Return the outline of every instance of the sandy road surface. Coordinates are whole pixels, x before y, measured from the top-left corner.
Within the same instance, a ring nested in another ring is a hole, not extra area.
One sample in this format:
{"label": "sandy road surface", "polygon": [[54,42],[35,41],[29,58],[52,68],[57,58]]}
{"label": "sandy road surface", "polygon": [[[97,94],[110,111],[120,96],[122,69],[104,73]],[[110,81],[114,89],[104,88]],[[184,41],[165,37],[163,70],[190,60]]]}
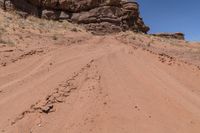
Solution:
{"label": "sandy road surface", "polygon": [[197,68],[177,60],[173,60],[165,55],[159,54],[134,46],[134,44],[130,45],[123,44],[112,37],[92,37],[92,38],[72,46],[58,46],[50,51],[40,55],[33,55],[15,62],[5,67],[0,67],[0,132],[13,133],[104,133],[200,133],[200,72]]}

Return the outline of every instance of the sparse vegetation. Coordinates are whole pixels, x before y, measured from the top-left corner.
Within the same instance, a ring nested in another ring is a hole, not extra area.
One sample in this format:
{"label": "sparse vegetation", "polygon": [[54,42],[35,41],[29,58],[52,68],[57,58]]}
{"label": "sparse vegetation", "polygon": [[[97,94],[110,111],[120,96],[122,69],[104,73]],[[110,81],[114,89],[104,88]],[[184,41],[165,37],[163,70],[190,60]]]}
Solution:
{"label": "sparse vegetation", "polygon": [[53,35],[52,39],[53,37],[53,40],[58,40],[58,37],[55,35]]}
{"label": "sparse vegetation", "polygon": [[1,27],[0,28],[0,35],[1,35],[6,32],[5,28]]}
{"label": "sparse vegetation", "polygon": [[0,44],[5,44],[8,43],[1,38],[0,39]]}
{"label": "sparse vegetation", "polygon": [[0,44],[6,44],[7,46],[11,46],[11,47],[15,45],[15,43],[10,40],[3,40],[1,37],[0,40]]}
{"label": "sparse vegetation", "polygon": [[154,40],[152,39],[147,43],[147,47],[150,47],[154,42]]}
{"label": "sparse vegetation", "polygon": [[78,29],[75,27],[71,29],[71,31],[76,32],[78,32]]}

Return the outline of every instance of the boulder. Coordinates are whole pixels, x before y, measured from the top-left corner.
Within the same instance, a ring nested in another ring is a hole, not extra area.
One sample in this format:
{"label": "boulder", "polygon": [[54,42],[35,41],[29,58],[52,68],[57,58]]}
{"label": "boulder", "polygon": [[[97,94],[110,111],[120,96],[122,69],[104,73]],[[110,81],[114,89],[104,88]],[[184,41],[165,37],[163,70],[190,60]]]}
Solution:
{"label": "boulder", "polygon": [[63,11],[53,10],[43,10],[42,12],[42,16],[41,17],[46,19],[57,20],[66,20],[70,19],[70,18],[69,14]]}

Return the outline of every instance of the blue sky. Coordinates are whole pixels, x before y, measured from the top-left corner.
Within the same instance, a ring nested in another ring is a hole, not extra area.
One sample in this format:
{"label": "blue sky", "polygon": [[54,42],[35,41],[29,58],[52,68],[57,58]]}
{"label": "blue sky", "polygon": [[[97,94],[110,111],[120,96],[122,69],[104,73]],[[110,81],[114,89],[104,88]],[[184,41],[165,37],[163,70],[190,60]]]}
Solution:
{"label": "blue sky", "polygon": [[143,18],[145,22],[151,29],[150,33],[165,32],[181,32],[185,33],[186,37],[187,40],[196,41],[200,41],[200,0],[137,0],[137,1],[140,5],[140,9],[141,15]]}

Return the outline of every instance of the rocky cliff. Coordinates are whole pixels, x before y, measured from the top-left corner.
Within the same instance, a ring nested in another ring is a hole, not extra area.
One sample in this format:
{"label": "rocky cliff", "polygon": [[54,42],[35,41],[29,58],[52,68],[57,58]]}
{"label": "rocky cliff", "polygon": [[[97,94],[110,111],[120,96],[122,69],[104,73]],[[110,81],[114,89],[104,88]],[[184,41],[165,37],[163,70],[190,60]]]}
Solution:
{"label": "rocky cliff", "polygon": [[184,33],[178,32],[176,33],[165,33],[151,34],[154,36],[167,38],[172,39],[185,40],[185,36]]}
{"label": "rocky cliff", "polygon": [[[16,9],[21,10],[29,14],[32,14],[42,18],[58,20],[65,20],[83,25],[86,29],[94,32],[95,33],[110,33],[129,30],[146,33],[149,31],[149,27],[145,25],[141,17],[140,16],[139,7],[138,3],[134,2],[129,2],[126,0],[10,0],[10,2],[8,5],[9,0],[7,0],[4,8],[10,7],[12,9]],[[2,7],[4,0],[0,0]]]}

